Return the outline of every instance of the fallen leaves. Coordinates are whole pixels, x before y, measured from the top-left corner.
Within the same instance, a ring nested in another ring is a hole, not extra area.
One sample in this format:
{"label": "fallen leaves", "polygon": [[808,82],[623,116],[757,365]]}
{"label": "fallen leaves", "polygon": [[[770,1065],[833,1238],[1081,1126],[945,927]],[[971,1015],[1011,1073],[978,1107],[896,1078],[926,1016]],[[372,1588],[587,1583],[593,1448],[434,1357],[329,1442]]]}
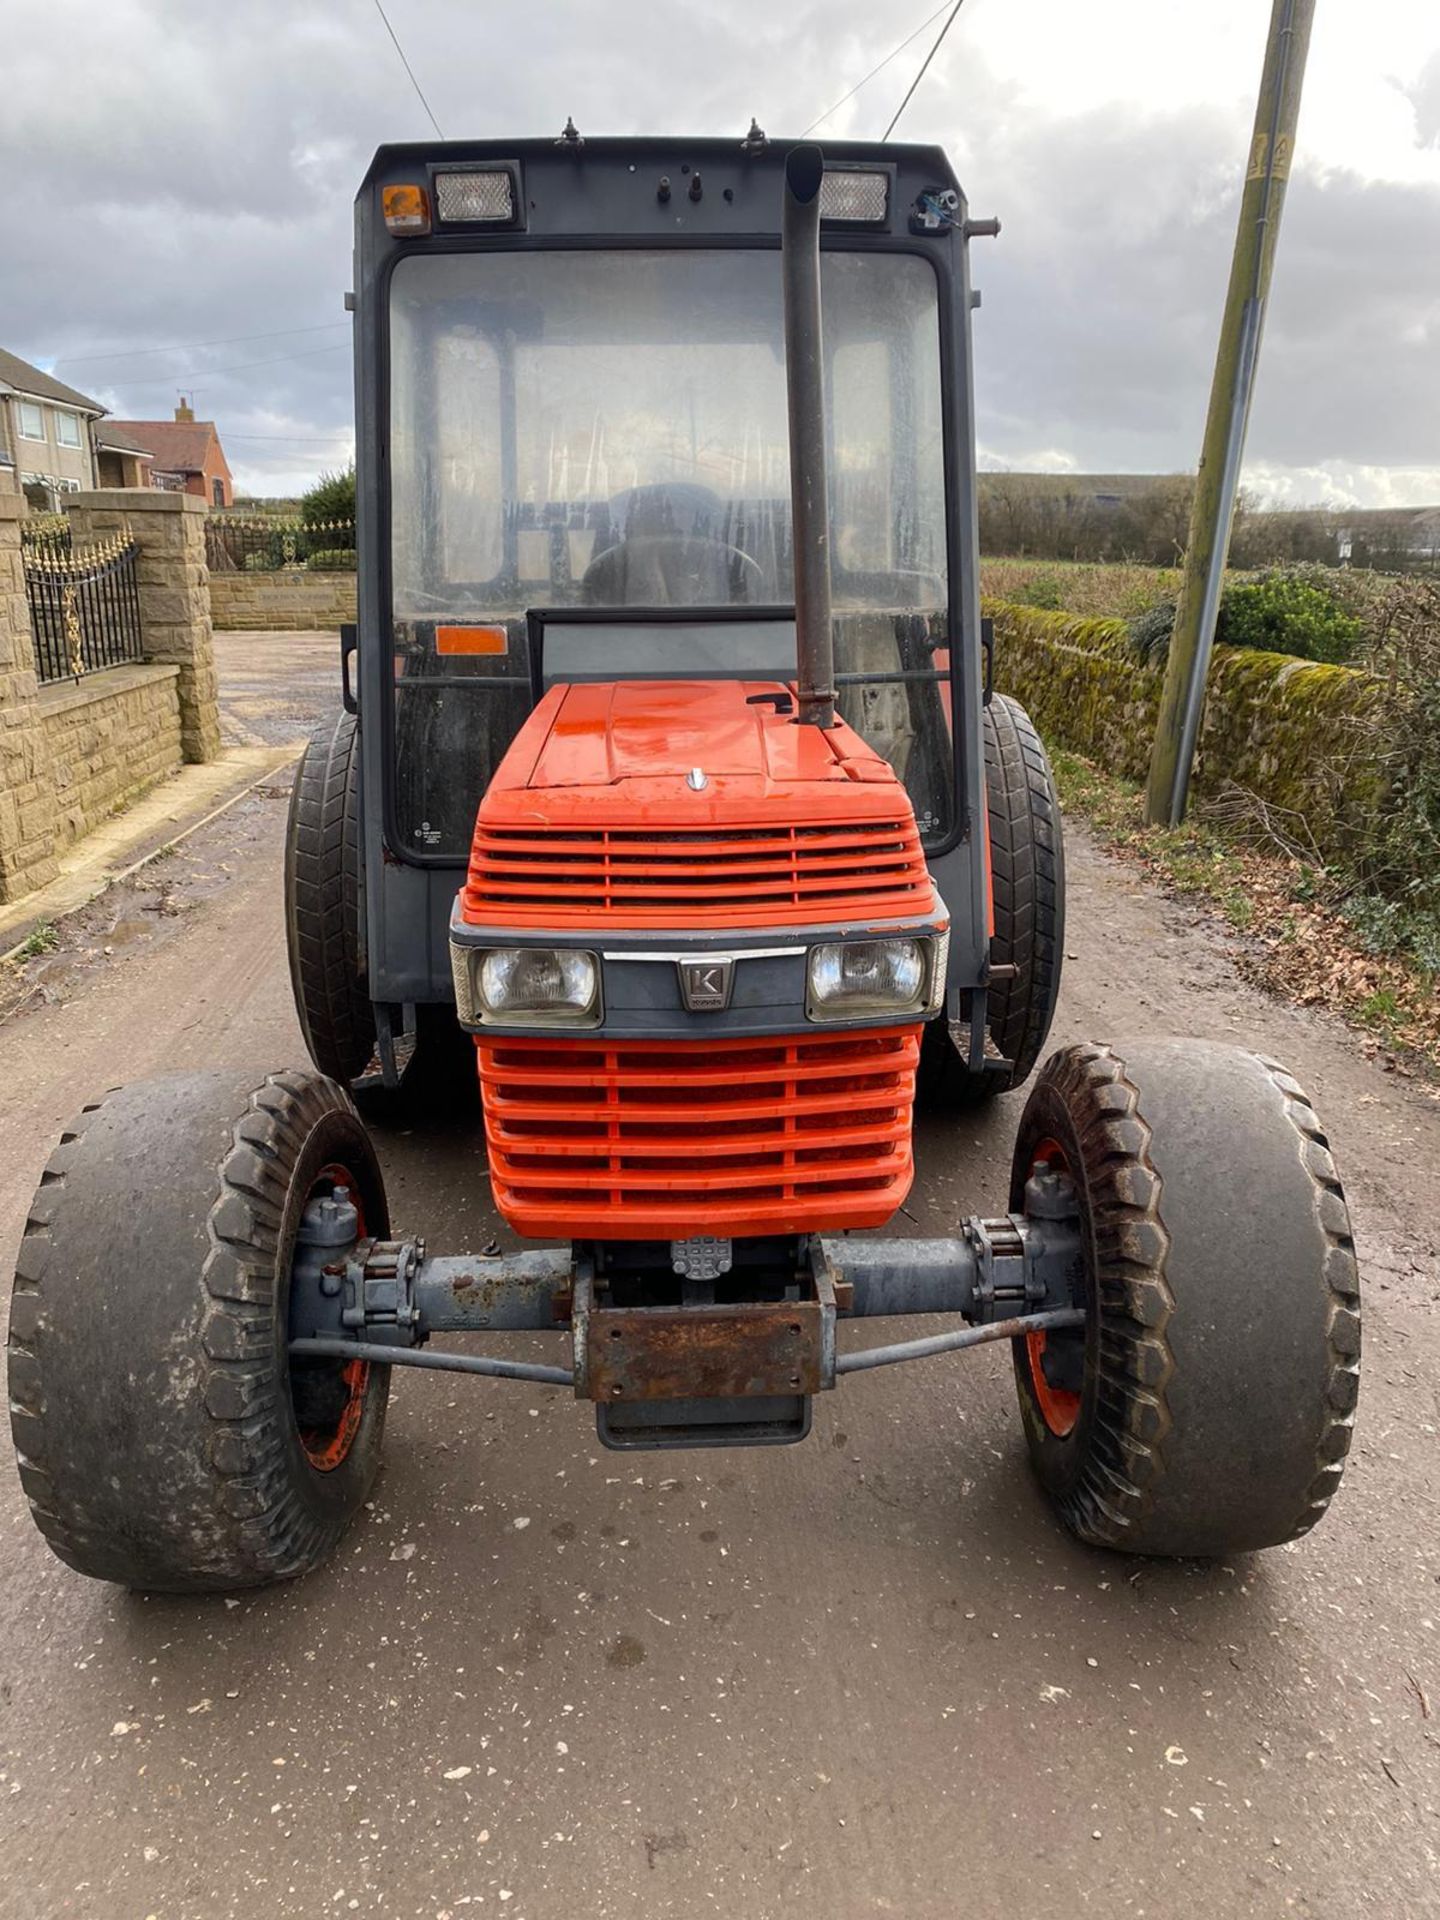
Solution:
{"label": "fallen leaves", "polygon": [[1219,913],[1237,936],[1230,953],[1240,977],[1285,1001],[1335,1014],[1366,1030],[1368,1050],[1386,1070],[1408,1076],[1417,1062],[1440,1068],[1440,998],[1433,975],[1403,958],[1367,951],[1337,904],[1316,891],[1325,883],[1297,860],[1231,842],[1203,822],[1172,831],[1144,826],[1138,790],[1073,755],[1059,754],[1055,763],[1064,807],[1087,821],[1110,851],[1141,870],[1173,898],[1200,899]]}

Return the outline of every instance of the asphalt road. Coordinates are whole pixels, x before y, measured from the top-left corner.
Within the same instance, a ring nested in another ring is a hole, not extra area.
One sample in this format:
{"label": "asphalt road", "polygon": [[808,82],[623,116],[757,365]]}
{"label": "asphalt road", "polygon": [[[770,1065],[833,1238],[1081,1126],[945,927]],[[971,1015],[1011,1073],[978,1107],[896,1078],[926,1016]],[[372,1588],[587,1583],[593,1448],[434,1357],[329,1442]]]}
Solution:
{"label": "asphalt road", "polygon": [[[204,1920],[357,1914],[533,1920],[634,1916],[1017,1917],[1440,1914],[1440,1262],[1440,1108],[1425,1089],[1367,1062],[1343,1028],[1265,1001],[1235,976],[1222,937],[1071,834],[1070,956],[1055,1040],[1172,1031],[1235,1040],[1287,1061],[1322,1107],[1350,1193],[1367,1289],[1366,1368],[1357,1441],[1344,1491],[1321,1529],[1293,1548],[1224,1565],[1145,1563],[1084,1550],[1058,1531],[1026,1473],[1006,1354],[989,1350],[853,1378],[817,1404],[812,1438],[795,1449],[616,1457],[596,1446],[591,1411],[554,1389],[400,1375],[375,1502],[333,1563],[302,1583],[226,1601],[146,1600],[84,1581],[54,1561],[27,1517],[6,1449],[0,1487],[0,1917]],[[176,1068],[302,1060],[286,979],[279,890],[284,775],[79,923],[45,962],[32,1006],[0,1029],[0,1255],[8,1261],[48,1147],[70,1112],[104,1086]],[[403,1116],[379,1136],[398,1225],[457,1249],[493,1232],[477,1111],[466,1101]],[[908,1227],[934,1233],[1002,1202],[1018,1099],[977,1121],[924,1127]],[[332,685],[330,639],[221,641],[231,737],[287,738]]]}

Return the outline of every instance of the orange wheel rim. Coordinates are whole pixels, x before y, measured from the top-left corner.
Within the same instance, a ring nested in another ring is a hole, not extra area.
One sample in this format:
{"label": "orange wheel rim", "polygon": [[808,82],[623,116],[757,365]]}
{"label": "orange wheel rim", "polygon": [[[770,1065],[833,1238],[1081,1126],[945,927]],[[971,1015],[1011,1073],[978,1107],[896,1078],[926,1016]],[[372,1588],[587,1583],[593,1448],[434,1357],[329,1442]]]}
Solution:
{"label": "orange wheel rim", "polygon": [[[1057,1438],[1066,1438],[1078,1423],[1083,1398],[1080,1393],[1053,1386],[1046,1376],[1043,1365],[1048,1336],[1045,1330],[1025,1335],[1025,1346],[1030,1384],[1037,1408],[1048,1430]],[[1037,1144],[1034,1158],[1064,1172],[1069,1173],[1068,1157],[1059,1143],[1052,1138],[1046,1138]]]}
{"label": "orange wheel rim", "polygon": [[1081,1406],[1081,1394],[1052,1386],[1043,1371],[1043,1358],[1046,1348],[1047,1334],[1044,1330],[1026,1334],[1026,1348],[1031,1387],[1041,1416],[1050,1432],[1060,1439],[1068,1436],[1078,1422]]}
{"label": "orange wheel rim", "polygon": [[341,1376],[347,1390],[346,1402],[338,1423],[333,1430],[300,1430],[302,1446],[312,1467],[321,1473],[333,1471],[341,1465],[350,1452],[364,1414],[364,1401],[369,1375],[369,1362],[355,1361],[344,1365]]}
{"label": "orange wheel rim", "polygon": [[[329,1473],[341,1466],[350,1453],[363,1418],[370,1371],[370,1363],[358,1360],[343,1364],[340,1377],[346,1391],[344,1406],[335,1425],[325,1429],[298,1429],[302,1448],[311,1467],[318,1472]],[[357,1213],[359,1238],[367,1237],[363,1203],[358,1184],[350,1170],[337,1163],[326,1166],[317,1176],[308,1199],[342,1186],[347,1189]]]}

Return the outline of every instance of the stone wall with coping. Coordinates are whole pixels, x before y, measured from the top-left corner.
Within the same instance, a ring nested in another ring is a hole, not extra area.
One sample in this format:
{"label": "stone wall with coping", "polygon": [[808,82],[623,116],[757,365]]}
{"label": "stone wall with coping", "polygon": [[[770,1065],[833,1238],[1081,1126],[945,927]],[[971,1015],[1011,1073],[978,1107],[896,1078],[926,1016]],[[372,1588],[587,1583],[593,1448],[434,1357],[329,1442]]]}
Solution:
{"label": "stone wall with coping", "polygon": [[333,630],[356,620],[357,577],[353,571],[285,570],[209,574],[211,618],[215,631],[296,630]]}
{"label": "stone wall with coping", "polygon": [[51,828],[55,852],[62,852],[182,764],[179,667],[172,664],[136,664],[102,670],[74,682],[51,683],[39,689],[38,711],[51,767]]}
{"label": "stone wall with coping", "polygon": [[20,549],[20,521],[28,506],[20,492],[0,491],[0,902],[12,902],[54,878],[58,872],[53,829],[53,790],[47,740],[38,712],[38,686]]}
{"label": "stone wall with coping", "polygon": [[57,877],[59,855],[125,804],[186,761],[211,761],[220,751],[218,704],[204,549],[205,502],[187,496],[127,488],[68,496],[66,505],[77,550],[106,535],[126,530],[138,545],[137,580],[144,661],[99,670],[76,681],[41,685],[37,677],[20,542],[20,521],[27,505],[19,493],[0,491],[0,904],[20,900]]}
{"label": "stone wall with coping", "polygon": [[[1361,670],[1257,651],[1220,647],[1212,656],[1194,776],[1194,794],[1202,801],[1239,789],[1302,825],[1310,843],[1322,858],[1346,855],[1382,797],[1381,762],[1369,718],[1377,698],[1377,682]],[[1086,618],[987,600],[984,611],[995,620],[995,687],[1021,701],[1050,750],[1066,749],[1134,782],[1145,782],[1163,685],[1163,670],[1138,661],[1123,620]]]}
{"label": "stone wall with coping", "polygon": [[182,747],[187,762],[207,762],[219,754],[218,686],[214,660],[204,532],[206,503],[187,494],[141,489],[112,489],[69,496],[64,503],[76,545],[127,529],[140,548],[137,565],[142,641],[147,661],[177,665]]}

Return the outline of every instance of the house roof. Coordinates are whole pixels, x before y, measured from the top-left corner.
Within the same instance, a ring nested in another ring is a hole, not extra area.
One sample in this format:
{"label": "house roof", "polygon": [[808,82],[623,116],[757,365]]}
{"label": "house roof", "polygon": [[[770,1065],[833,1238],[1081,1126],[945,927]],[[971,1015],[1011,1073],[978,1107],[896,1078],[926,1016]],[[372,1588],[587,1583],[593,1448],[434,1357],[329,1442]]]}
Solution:
{"label": "house roof", "polygon": [[228,468],[214,423],[210,421],[181,422],[169,421],[132,421],[112,420],[106,424],[109,434],[122,436],[136,447],[151,453],[157,470],[179,473],[200,473],[204,471],[209,450],[213,444],[227,473]]}
{"label": "house roof", "polygon": [[100,403],[54,378],[12,353],[0,348],[0,385],[39,399],[73,407],[100,416],[106,411]]}
{"label": "house roof", "polygon": [[153,456],[149,448],[143,446],[124,430],[117,430],[115,423],[108,421],[102,424],[98,423],[93,430],[93,437],[97,450],[127,453],[151,461]]}
{"label": "house roof", "polygon": [[1407,524],[1418,529],[1430,530],[1440,525],[1440,507],[1434,506],[1365,509],[1350,507],[1334,509],[1348,527],[1360,528],[1369,527],[1387,528]]}

